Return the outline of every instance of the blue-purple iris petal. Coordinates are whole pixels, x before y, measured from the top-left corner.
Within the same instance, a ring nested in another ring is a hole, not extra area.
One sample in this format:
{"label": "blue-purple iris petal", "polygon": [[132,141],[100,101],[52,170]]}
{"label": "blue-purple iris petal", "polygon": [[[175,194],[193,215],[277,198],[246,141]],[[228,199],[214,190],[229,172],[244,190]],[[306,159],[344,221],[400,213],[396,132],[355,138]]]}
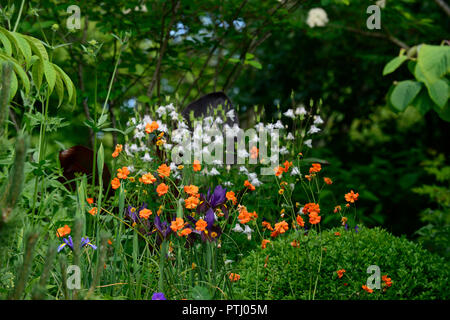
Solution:
{"label": "blue-purple iris petal", "polygon": [[157,292],[152,295],[152,300],[167,300],[165,296],[164,297],[164,293],[160,292]]}

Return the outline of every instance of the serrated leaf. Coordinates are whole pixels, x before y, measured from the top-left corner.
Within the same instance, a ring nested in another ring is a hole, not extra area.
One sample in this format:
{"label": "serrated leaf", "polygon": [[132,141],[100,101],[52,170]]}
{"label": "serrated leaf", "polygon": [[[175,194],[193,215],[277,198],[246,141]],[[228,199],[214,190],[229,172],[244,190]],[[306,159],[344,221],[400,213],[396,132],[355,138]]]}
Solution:
{"label": "serrated leaf", "polygon": [[58,96],[58,105],[57,107],[59,108],[63,101],[64,97],[64,84],[59,75],[60,74],[57,74],[55,84],[55,89]]}
{"label": "serrated leaf", "polygon": [[37,56],[43,60],[49,60],[47,52],[44,46],[41,41],[33,37],[29,36],[24,36],[25,38],[28,42],[29,43],[32,50]]}
{"label": "serrated leaf", "polygon": [[38,59],[32,66],[32,77],[34,84],[36,87],[38,91],[39,91],[42,84],[44,74],[44,70],[43,63],[41,59]]}
{"label": "serrated leaf", "polygon": [[3,60],[11,62],[13,66],[13,68],[15,72],[19,77],[20,78],[23,85],[26,93],[28,94],[30,90],[30,82],[27,75],[20,65],[14,58],[6,56],[7,55],[0,54],[0,60]]}
{"label": "serrated leaf", "polygon": [[403,64],[403,62],[407,60],[407,57],[405,56],[398,56],[394,58],[391,61],[387,63],[383,70],[383,76],[384,76],[393,72],[399,67]]}
{"label": "serrated leaf", "polygon": [[399,111],[402,111],[406,109],[418,94],[422,86],[420,82],[410,80],[406,80],[398,83],[395,87],[390,97],[390,100],[394,108],[395,108]]}
{"label": "serrated leaf", "polygon": [[52,64],[48,61],[43,60],[44,72],[44,74],[48,84],[49,89],[49,93],[51,93],[53,90],[55,85],[56,79],[56,72]]}
{"label": "serrated leaf", "polygon": [[4,51],[6,55],[11,56],[12,54],[12,47],[10,42],[7,37],[4,33],[0,32],[0,42],[2,43]]}
{"label": "serrated leaf", "polygon": [[71,104],[72,102],[75,88],[72,81],[68,75],[58,66],[54,64],[53,65],[54,67],[58,73],[61,77],[65,84],[67,91],[68,95],[68,99]]}
{"label": "serrated leaf", "polygon": [[29,66],[31,62],[32,51],[30,46],[23,36],[19,33],[15,32],[10,32],[10,34],[15,40],[15,42],[16,46],[23,56],[24,59],[27,66]]}

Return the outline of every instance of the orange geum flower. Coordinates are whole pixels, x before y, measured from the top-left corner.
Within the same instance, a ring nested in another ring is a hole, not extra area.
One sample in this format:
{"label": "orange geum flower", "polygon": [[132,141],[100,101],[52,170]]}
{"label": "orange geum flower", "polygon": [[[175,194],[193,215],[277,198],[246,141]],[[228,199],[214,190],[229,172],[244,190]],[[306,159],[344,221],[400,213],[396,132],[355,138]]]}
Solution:
{"label": "orange geum flower", "polygon": [[271,231],[273,231],[273,228],[269,222],[265,221],[262,222],[262,227],[267,229]]}
{"label": "orange geum flower", "polygon": [[180,232],[180,236],[188,236],[191,232],[192,234],[192,230],[190,228],[186,228],[184,229]]}
{"label": "orange geum flower", "polygon": [[280,222],[275,224],[275,231],[279,234],[285,233],[287,231],[289,227],[287,222],[286,221],[282,221]]}
{"label": "orange geum flower", "polygon": [[296,247],[300,247],[300,243],[296,240],[294,240],[291,242],[291,246],[295,248]]}
{"label": "orange geum flower", "polygon": [[199,203],[199,199],[198,198],[194,196],[189,196],[185,201],[185,207],[188,209],[195,209]]}
{"label": "orange geum flower", "polygon": [[341,235],[340,232],[335,232],[334,235],[336,236],[340,236]]}
{"label": "orange geum flower", "polygon": [[362,289],[369,293],[373,293],[373,289],[368,288],[366,285],[362,285]]}
{"label": "orange geum flower", "polygon": [[255,188],[247,179],[244,183],[244,186],[248,188],[249,190],[254,191],[255,189]]}
{"label": "orange geum flower", "polygon": [[345,269],[341,269],[335,272],[338,274],[338,278],[342,278],[344,273],[347,271]]}
{"label": "orange geum flower", "polygon": [[238,218],[241,224],[245,224],[249,222],[250,221],[252,217],[250,213],[247,211],[245,207],[242,208],[244,209],[239,210],[240,214],[239,213]]}
{"label": "orange geum flower", "polygon": [[197,186],[193,185],[187,185],[189,186],[184,186],[184,190],[188,195],[193,196],[198,194],[199,188]]}
{"label": "orange geum flower", "polygon": [[283,171],[286,172],[288,172],[289,168],[292,166],[292,162],[290,162],[286,160],[284,163],[284,167]]}
{"label": "orange geum flower", "polygon": [[120,179],[127,179],[127,177],[130,173],[130,172],[126,166],[123,167],[118,169],[117,170],[117,177]]}
{"label": "orange geum flower", "polygon": [[64,225],[63,227],[58,228],[56,233],[57,237],[64,237],[69,234],[70,234],[71,230],[71,229],[68,225]]}
{"label": "orange geum flower", "polygon": [[284,192],[284,189],[282,188],[281,189],[280,188],[278,192],[281,196]]}
{"label": "orange geum flower", "polygon": [[319,214],[316,212],[312,212],[311,214],[310,212],[309,219],[310,217],[309,222],[312,224],[318,224],[320,222],[321,218],[322,217],[317,215]]}
{"label": "orange geum flower", "polygon": [[152,211],[146,208],[145,208],[139,211],[139,217],[144,219],[147,220],[150,216],[151,214],[152,216]]}
{"label": "orange geum flower", "polygon": [[92,209],[87,212],[93,216],[95,216],[97,213],[97,207],[93,207]]}
{"label": "orange geum flower", "polygon": [[232,201],[234,205],[235,204],[237,203],[237,199],[234,192],[232,191],[230,191],[226,193],[226,196],[227,200]]}
{"label": "orange geum flower", "polygon": [[159,196],[161,196],[167,193],[169,188],[165,183],[161,183],[161,185],[160,183],[156,189],[157,192]]}
{"label": "orange geum flower", "polygon": [[88,203],[89,204],[93,204],[94,200],[93,198],[88,198],[86,199]]}
{"label": "orange geum flower", "polygon": [[142,176],[139,180],[141,182],[145,184],[151,184],[155,182],[156,180],[156,179],[151,173],[147,173],[143,175]]}
{"label": "orange geum flower", "polygon": [[171,222],[171,224],[170,228],[175,232],[182,229],[184,226],[184,220],[181,218],[177,218]]}
{"label": "orange geum flower", "polygon": [[266,239],[264,239],[263,238],[262,243],[261,245],[262,249],[266,249],[268,243],[272,242],[271,241]]}
{"label": "orange geum flower", "polygon": [[151,122],[153,123],[147,123],[145,127],[146,134],[147,132],[148,134],[153,132],[154,131],[159,128],[159,126],[157,122],[155,121]]}
{"label": "orange geum flower", "polygon": [[354,192],[352,189],[349,193],[345,194],[345,200],[348,202],[353,203],[357,200],[358,200],[359,193],[354,193]]}
{"label": "orange geum flower", "polygon": [[341,220],[343,227],[345,225],[348,220],[348,218],[346,217],[342,217]]}
{"label": "orange geum flower", "polygon": [[313,163],[311,169],[310,167],[309,172],[310,174],[314,173],[317,173],[321,171],[321,164],[317,163]]}
{"label": "orange geum flower", "polygon": [[320,213],[320,208],[319,204],[312,203],[308,203],[303,207],[302,212],[305,214],[315,212]]}
{"label": "orange geum flower", "polygon": [[331,185],[333,182],[330,178],[326,177],[324,177],[324,182],[329,185]]}
{"label": "orange geum flower", "polygon": [[112,189],[116,190],[117,189],[120,187],[120,180],[118,178],[114,178],[111,182]]}
{"label": "orange geum flower", "polygon": [[193,165],[193,170],[196,171],[196,172],[201,170],[201,165],[199,160],[194,160]]}
{"label": "orange geum flower", "polygon": [[115,149],[112,155],[113,159],[114,158],[118,157],[119,153],[123,150],[123,146],[121,144],[117,144],[115,147]]}
{"label": "orange geum flower", "polygon": [[207,222],[202,219],[199,219],[196,223],[196,230],[199,231],[205,231],[205,230],[207,226]]}
{"label": "orange geum flower", "polygon": [[303,218],[299,215],[297,215],[296,220],[296,221],[299,226],[304,227],[305,224]]}
{"label": "orange geum flower", "polygon": [[305,178],[309,181],[311,181],[312,177],[311,175],[305,175]]}
{"label": "orange geum flower", "polygon": [[240,275],[235,273],[231,273],[229,276],[229,278],[231,282],[235,282],[239,280],[240,279]]}
{"label": "orange geum flower", "polygon": [[165,164],[161,164],[157,170],[157,171],[160,177],[169,177],[170,175],[171,169]]}
{"label": "orange geum flower", "polygon": [[282,175],[283,171],[284,173],[284,168],[280,166],[279,166],[275,168],[274,169],[275,173],[275,177],[276,175],[277,177],[281,175]]}
{"label": "orange geum flower", "polygon": [[340,205],[337,206],[336,205],[333,212],[336,213],[340,211],[342,210],[340,209],[342,209]]}

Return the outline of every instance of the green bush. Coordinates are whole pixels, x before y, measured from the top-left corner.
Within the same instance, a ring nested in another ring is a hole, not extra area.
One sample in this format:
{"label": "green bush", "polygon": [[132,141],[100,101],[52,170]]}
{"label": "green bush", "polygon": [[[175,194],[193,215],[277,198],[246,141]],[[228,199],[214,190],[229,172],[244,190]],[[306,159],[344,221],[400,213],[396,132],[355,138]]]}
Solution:
{"label": "green bush", "polygon": [[[247,299],[311,299],[317,282],[314,299],[448,299],[450,295],[448,288],[449,269],[448,264],[440,257],[425,250],[419,245],[404,238],[398,238],[379,228],[372,229],[361,227],[358,232],[347,230],[342,227],[317,233],[311,230],[307,236],[298,232],[280,236],[267,245],[266,249],[254,250],[238,264],[236,270],[242,277],[235,285],[236,298]],[[367,268],[372,265],[377,265],[381,271],[381,275],[386,275],[392,279],[392,286],[386,288],[381,280],[381,289],[374,289],[372,294],[361,289],[371,274],[367,273]],[[346,269],[343,277],[339,279],[336,270]],[[295,239],[299,239],[300,247],[294,247],[290,244]],[[334,235],[337,231],[341,235]]]}

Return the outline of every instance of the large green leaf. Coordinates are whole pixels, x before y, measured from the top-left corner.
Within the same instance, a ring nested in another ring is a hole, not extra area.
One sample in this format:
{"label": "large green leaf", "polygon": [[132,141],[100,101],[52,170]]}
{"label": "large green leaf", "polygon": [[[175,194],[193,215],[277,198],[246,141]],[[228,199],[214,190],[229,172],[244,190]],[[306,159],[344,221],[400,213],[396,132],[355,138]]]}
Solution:
{"label": "large green leaf", "polygon": [[0,54],[0,60],[8,61],[12,63],[14,71],[18,75],[21,80],[25,90],[25,93],[28,94],[30,90],[30,82],[26,73],[20,65],[14,58],[7,56],[3,54]]}
{"label": "large green leaf", "polygon": [[6,35],[1,32],[0,33],[0,42],[2,43],[4,52],[6,55],[11,56],[12,54],[12,48],[11,44]]}
{"label": "large green leaf", "polygon": [[51,93],[53,90],[55,85],[56,79],[56,72],[53,66],[53,64],[48,61],[43,60],[44,72],[44,74],[48,84],[49,89],[49,93]]}
{"label": "large green leaf", "polygon": [[448,85],[447,81],[443,79],[439,79],[431,83],[426,83],[427,88],[430,96],[433,101],[441,108],[443,108],[447,102],[448,98]]}
{"label": "large green leaf", "polygon": [[24,36],[25,38],[28,42],[32,50],[37,56],[43,60],[49,60],[47,52],[44,46],[41,41],[33,37],[29,36]]}
{"label": "large green leaf", "polygon": [[32,77],[34,84],[36,87],[39,92],[39,90],[42,84],[44,72],[43,60],[39,59],[37,59],[32,66]]}
{"label": "large green leaf", "polygon": [[450,46],[442,46],[422,45],[419,49],[418,60],[418,64],[423,74],[427,80],[432,82],[435,80],[442,78],[446,74],[450,73]]}
{"label": "large green leaf", "polygon": [[406,80],[398,83],[393,90],[391,95],[390,100],[394,108],[400,111],[405,110],[412,102],[419,92],[422,86],[420,82],[410,80]]}

